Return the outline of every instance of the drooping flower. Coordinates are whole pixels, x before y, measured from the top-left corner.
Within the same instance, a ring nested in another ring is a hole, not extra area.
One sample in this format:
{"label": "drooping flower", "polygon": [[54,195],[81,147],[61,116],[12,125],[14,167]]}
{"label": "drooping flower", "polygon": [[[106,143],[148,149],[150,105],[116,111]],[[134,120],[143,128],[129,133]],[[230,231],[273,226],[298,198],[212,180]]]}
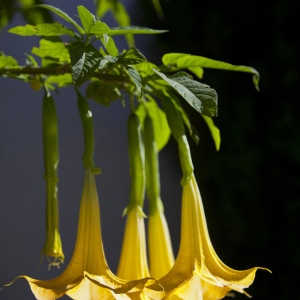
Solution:
{"label": "drooping flower", "polygon": [[123,279],[130,280],[134,280],[149,277],[149,272],[147,259],[146,244],[145,228],[144,219],[145,216],[140,206],[136,205],[127,213],[127,217],[125,230],[122,248],[119,265],[118,267],[117,276]]}
{"label": "drooping flower", "polygon": [[[23,278],[27,280],[33,293],[38,300],[53,300],[61,297],[65,294],[73,299],[80,300],[90,300],[99,299],[103,300],[120,299],[136,299],[134,295],[138,295],[150,278],[144,278],[140,280],[130,281],[123,280],[117,277],[110,271],[105,258],[101,234],[100,221],[100,214],[98,198],[94,175],[89,167],[85,173],[85,178],[81,202],[77,237],[75,249],[71,260],[65,271],[59,276],[51,280],[39,280],[26,276],[18,276],[11,284],[18,278]],[[132,296],[128,295],[132,292]]]}
{"label": "drooping flower", "polygon": [[131,183],[130,188],[130,200],[128,205],[125,209],[123,214],[127,216],[122,248],[117,274],[121,278],[128,280],[134,280],[149,277],[149,272],[147,259],[146,242],[144,219],[145,216],[142,209],[144,201],[145,187],[145,162],[144,145],[142,141],[141,130],[141,125],[138,117],[135,113],[131,113],[128,118],[127,124],[128,136],[128,147]]}
{"label": "drooping flower", "polygon": [[209,237],[203,206],[199,190],[193,173],[190,180],[184,187],[183,185],[182,208],[181,239],[179,252],[173,268],[167,275],[157,281],[160,283],[147,287],[152,291],[152,295],[155,290],[159,291],[163,286],[165,293],[159,293],[160,297],[155,299],[175,299],[212,300],[221,299],[232,290],[247,294],[244,289],[250,286],[254,280],[256,271],[263,268],[256,267],[243,271],[234,270],[225,265],[219,258],[214,250]]}
{"label": "drooping flower", "polygon": [[174,258],[168,225],[164,214],[162,200],[161,202],[160,197],[157,201],[156,209],[150,209],[148,219],[148,247],[149,251],[150,273],[151,277],[160,278],[168,273],[174,264]]}
{"label": "drooping flower", "polygon": [[148,228],[148,248],[150,268],[150,275],[155,278],[160,278],[169,272],[174,264],[174,258],[168,225],[164,213],[164,209],[160,194],[160,184],[159,167],[158,152],[154,134],[152,118],[148,114],[144,121],[144,134],[145,156],[146,184],[146,191],[149,205]]}

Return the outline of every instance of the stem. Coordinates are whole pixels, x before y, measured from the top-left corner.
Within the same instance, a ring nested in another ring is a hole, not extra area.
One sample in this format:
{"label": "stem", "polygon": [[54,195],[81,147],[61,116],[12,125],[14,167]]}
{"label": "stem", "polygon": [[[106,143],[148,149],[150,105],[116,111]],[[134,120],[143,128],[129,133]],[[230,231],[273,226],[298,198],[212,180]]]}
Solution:
{"label": "stem", "polygon": [[134,99],[132,95],[130,95],[130,107],[131,113],[134,113],[135,111]]}
{"label": "stem", "polygon": [[[9,68],[11,67],[0,68],[0,75],[7,75],[11,74],[16,75],[30,74],[51,75],[62,75],[68,73],[72,73],[71,65],[69,64],[64,64],[66,65],[61,65],[57,67],[42,67],[26,66],[18,68]],[[98,72],[94,72],[91,76],[105,81],[124,82],[130,82],[129,78],[124,77],[122,76],[107,74],[100,73]]]}

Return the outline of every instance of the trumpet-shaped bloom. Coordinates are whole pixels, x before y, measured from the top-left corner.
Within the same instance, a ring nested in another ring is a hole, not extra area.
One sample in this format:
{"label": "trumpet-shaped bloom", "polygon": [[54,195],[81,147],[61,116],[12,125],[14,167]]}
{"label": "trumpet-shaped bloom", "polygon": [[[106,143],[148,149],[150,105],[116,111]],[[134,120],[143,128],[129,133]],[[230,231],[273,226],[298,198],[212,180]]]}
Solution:
{"label": "trumpet-shaped bloom", "polygon": [[85,179],[80,207],[80,211],[77,238],[75,249],[71,260],[65,271],[58,277],[51,280],[39,280],[31,278],[27,276],[20,276],[17,278],[25,278],[28,282],[33,293],[38,300],[53,300],[62,297],[65,293],[73,299],[82,300],[90,300],[99,299],[103,300],[120,299],[138,299],[139,295],[150,278],[144,278],[140,280],[132,281],[123,280],[113,275],[108,266],[104,254],[101,234],[100,221],[100,212],[97,191],[94,176],[88,167],[85,175]]}
{"label": "trumpet-shaped bloom", "polygon": [[137,204],[127,212],[127,218],[123,242],[119,265],[118,267],[117,276],[123,279],[130,280],[134,280],[149,277],[149,272],[147,259],[146,246],[145,228],[144,219],[145,216],[140,206]]}
{"label": "trumpet-shaped bloom", "polygon": [[257,269],[263,269],[257,267],[243,271],[234,270],[225,265],[218,257],[214,250],[210,240],[207,227],[201,198],[197,184],[193,173],[191,179],[183,188],[182,207],[181,242],[179,252],[173,268],[167,275],[157,281],[160,284],[155,284],[148,287],[151,291],[148,295],[153,298],[154,290],[161,291],[161,285],[164,289],[164,293],[158,292],[155,299],[174,299],[211,300],[222,299],[229,291],[234,290],[247,295],[243,290],[253,283]]}
{"label": "trumpet-shaped bloom", "polygon": [[174,257],[171,242],[169,231],[166,219],[163,210],[163,206],[162,202],[159,197],[156,204],[155,209],[151,209],[151,202],[150,205],[150,210],[148,220],[148,247],[149,251],[150,273],[151,277],[160,278],[165,275],[170,271],[174,264]]}

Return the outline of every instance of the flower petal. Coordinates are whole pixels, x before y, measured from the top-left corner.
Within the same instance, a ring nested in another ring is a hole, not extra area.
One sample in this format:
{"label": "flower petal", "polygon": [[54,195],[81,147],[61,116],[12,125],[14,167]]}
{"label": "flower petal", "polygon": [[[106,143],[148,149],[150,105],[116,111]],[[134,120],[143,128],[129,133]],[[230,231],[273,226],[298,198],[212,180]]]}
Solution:
{"label": "flower petal", "polygon": [[149,277],[149,272],[147,259],[146,252],[146,241],[145,232],[144,215],[140,206],[136,205],[127,212],[127,218],[123,242],[120,260],[117,273],[117,276],[123,279],[130,280],[135,280],[147,277]]}
{"label": "flower petal", "polygon": [[[160,278],[165,275],[170,271],[174,264],[174,257],[171,242],[169,231],[166,219],[163,211],[163,207],[161,203],[161,209],[157,208],[154,212],[149,214],[148,221],[148,247],[149,251],[150,271],[151,276],[155,278]],[[160,203],[162,201],[159,199]]]}

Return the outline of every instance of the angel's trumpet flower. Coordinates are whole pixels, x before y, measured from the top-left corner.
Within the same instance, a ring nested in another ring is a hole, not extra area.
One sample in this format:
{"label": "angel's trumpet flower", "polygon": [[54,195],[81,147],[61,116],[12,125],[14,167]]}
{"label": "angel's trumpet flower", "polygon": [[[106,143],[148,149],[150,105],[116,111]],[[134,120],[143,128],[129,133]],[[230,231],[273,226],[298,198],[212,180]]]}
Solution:
{"label": "angel's trumpet flower", "polygon": [[254,280],[256,271],[263,268],[256,267],[243,271],[238,271],[230,268],[221,261],[214,250],[209,237],[203,206],[199,190],[193,173],[189,183],[183,186],[182,205],[181,239],[179,253],[176,259],[175,264],[171,271],[165,276],[159,280],[158,291],[162,285],[165,291],[164,299],[177,299],[212,300],[221,299],[227,295],[231,290],[247,294],[244,289],[250,286]]}
{"label": "angel's trumpet flower", "polygon": [[149,203],[148,232],[148,245],[150,268],[150,275],[157,279],[168,273],[174,264],[174,258],[168,225],[164,213],[164,209],[162,201],[160,197],[160,183],[159,172],[158,153],[154,135],[153,125],[151,117],[147,116],[144,122],[144,134],[145,154],[146,162],[145,166],[146,172],[146,190]]}
{"label": "angel's trumpet flower", "polygon": [[142,280],[130,281],[123,280],[115,276],[110,270],[107,264],[104,253],[100,225],[100,214],[98,198],[94,175],[89,167],[85,173],[85,177],[83,190],[80,207],[80,211],[76,244],[72,258],[66,270],[59,276],[51,280],[39,280],[31,278],[27,276],[20,276],[17,278],[25,278],[28,282],[33,293],[38,300],[53,300],[61,297],[65,294],[76,300],[90,300],[99,299],[103,300],[120,299],[131,299],[128,293],[136,293],[142,290],[149,278],[143,278]]}

